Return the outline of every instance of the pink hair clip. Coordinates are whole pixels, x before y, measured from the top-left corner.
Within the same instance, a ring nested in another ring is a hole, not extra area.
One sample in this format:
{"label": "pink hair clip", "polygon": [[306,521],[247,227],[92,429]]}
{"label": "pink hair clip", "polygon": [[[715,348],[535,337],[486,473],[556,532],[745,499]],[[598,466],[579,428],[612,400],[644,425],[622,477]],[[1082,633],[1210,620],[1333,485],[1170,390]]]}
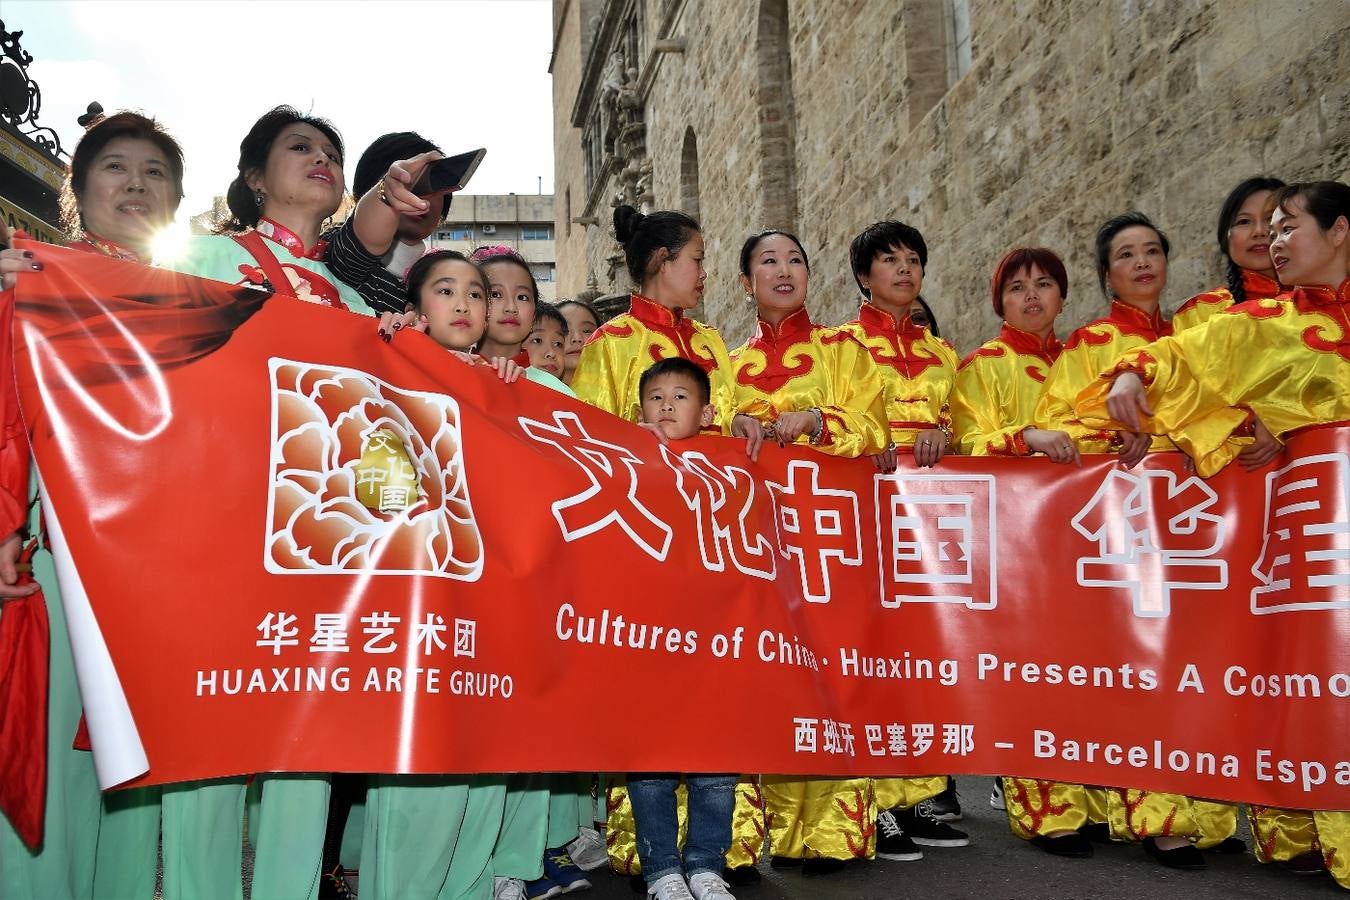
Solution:
{"label": "pink hair clip", "polygon": [[471,255],[471,259],[476,262],[482,262],[504,256],[512,258],[523,262],[523,259],[515,249],[506,245],[492,245],[476,248]]}

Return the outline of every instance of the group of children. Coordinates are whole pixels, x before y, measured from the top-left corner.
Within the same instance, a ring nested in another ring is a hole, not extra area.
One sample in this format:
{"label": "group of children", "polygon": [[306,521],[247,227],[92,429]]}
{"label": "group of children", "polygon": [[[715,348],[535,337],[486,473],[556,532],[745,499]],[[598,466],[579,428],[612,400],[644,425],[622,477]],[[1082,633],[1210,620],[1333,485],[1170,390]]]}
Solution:
{"label": "group of children", "polygon": [[[1272,178],[1243,181],[1220,211],[1219,246],[1228,265],[1227,286],[1189,301],[1169,324],[1161,312],[1170,246],[1164,233],[1138,212],[1111,218],[1097,232],[1095,261],[1109,312],[1059,342],[1054,325],[1070,286],[1062,260],[1047,248],[1017,247],[994,267],[990,298],[1002,331],[962,361],[940,336],[921,295],[930,252],[920,230],[898,221],[877,222],[855,236],[848,257],[862,300],[856,318],[832,328],[812,321],[807,306],[811,265],[802,241],[782,229],[756,233],[741,247],[739,287],[758,313],[753,335],[730,352],[716,329],[687,316],[705,294],[704,242],[698,223],[683,213],[616,208],[613,223],[635,290],[628,311],[607,323],[585,302],[542,303],[528,263],[508,247],[482,247],[470,255],[430,248],[430,236],[449,208],[448,197],[418,197],[411,188],[438,150],[412,132],[385,135],[357,163],[357,209],[340,227],[321,230],[343,195],[341,139],[328,122],[280,106],[260,119],[243,141],[225,234],[198,238],[176,269],[379,316],[379,336],[420,329],[466,365],[491,365],[505,381],[528,378],[634,422],[663,443],[716,433],[741,439],[753,459],[764,441],[807,444],[828,455],[870,458],[879,471],[938,465],[947,453],[1046,457],[1070,465],[1084,453],[1115,453],[1130,467],[1151,451],[1183,449],[1205,476],[1232,460],[1253,469],[1268,464],[1295,428],[1349,421],[1350,188],[1332,181],[1286,186]],[[348,810],[365,802],[360,884],[362,897],[537,899],[585,888],[585,871],[604,865],[636,877],[657,900],[728,900],[731,886],[751,882],[766,844],[774,865],[823,876],[857,859],[917,860],[926,848],[966,846],[949,777],[854,779],[632,773],[600,780],[598,816],[588,776],[369,777],[266,776],[254,782],[255,896],[341,896],[346,889],[338,856]],[[1202,869],[1204,848],[1236,849],[1236,806],[1156,792],[1005,778],[1000,792],[1014,833],[1057,857],[1089,857],[1097,840],[1138,841],[1164,866]],[[243,779],[175,786],[142,801],[156,810],[130,818],[125,795],[82,811],[102,823],[122,857],[152,855],[163,805],[164,896],[237,900]],[[151,184],[151,160],[181,187],[182,153],[156,123],[120,114],[90,128],[72,160],[73,246],[146,262],[143,221],[119,219],[100,205],[99,184],[173,217],[174,189]],[[1256,855],[1299,872],[1326,871],[1350,888],[1350,814],[1249,808]],[[13,897],[89,897],[69,879],[21,879],[46,863],[0,834],[0,882]],[[58,782],[83,772],[56,723],[49,766]],[[41,258],[5,250],[0,265],[6,279],[42,266]],[[97,896],[144,898],[144,873],[123,882]],[[1328,351],[1299,339],[1313,325],[1331,342]],[[54,650],[52,695],[73,690],[63,679]],[[1031,815],[1032,798],[1051,798],[1054,815]],[[1259,360],[1240,353],[1255,341],[1271,351]],[[43,582],[50,604],[60,605],[57,585]],[[122,159],[119,171],[98,167],[110,154]],[[48,812],[69,800],[49,791]],[[1135,823],[1168,821],[1160,833]]]}

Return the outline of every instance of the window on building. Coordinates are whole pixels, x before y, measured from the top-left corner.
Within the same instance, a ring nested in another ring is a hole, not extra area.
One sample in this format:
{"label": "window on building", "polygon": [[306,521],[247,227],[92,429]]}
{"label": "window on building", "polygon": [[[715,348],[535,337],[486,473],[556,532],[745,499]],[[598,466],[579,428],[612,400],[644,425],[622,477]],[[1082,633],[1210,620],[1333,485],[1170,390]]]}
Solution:
{"label": "window on building", "polygon": [[551,226],[540,226],[522,225],[520,231],[520,240],[552,240],[553,236]]}
{"label": "window on building", "polygon": [[472,228],[451,228],[441,230],[437,232],[437,239],[442,240],[451,241],[470,242],[474,240],[474,233]]}
{"label": "window on building", "polygon": [[946,16],[948,59],[948,84],[953,85],[970,70],[972,62],[972,48],[969,0],[946,0]]}
{"label": "window on building", "polygon": [[538,282],[551,282],[555,281],[556,273],[556,268],[551,265],[532,265],[531,268],[532,273]]}

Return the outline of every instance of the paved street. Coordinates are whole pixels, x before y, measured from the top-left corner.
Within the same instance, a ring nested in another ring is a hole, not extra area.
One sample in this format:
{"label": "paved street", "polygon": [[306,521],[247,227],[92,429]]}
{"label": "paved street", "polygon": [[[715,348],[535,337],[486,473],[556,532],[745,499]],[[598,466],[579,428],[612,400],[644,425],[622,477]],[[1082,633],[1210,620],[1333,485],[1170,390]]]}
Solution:
{"label": "paved street", "polygon": [[[861,864],[824,879],[805,879],[795,872],[777,872],[763,865],[764,880],[759,886],[736,889],[738,900],[856,900],[907,898],[1006,900],[1105,900],[1124,897],[1199,900],[1301,900],[1305,898],[1350,898],[1329,876],[1296,877],[1271,866],[1258,865],[1249,854],[1234,857],[1208,854],[1209,870],[1202,872],[1167,871],[1147,858],[1140,846],[1100,846],[1090,860],[1055,859],[1011,836],[1004,814],[987,806],[990,778],[973,777],[957,779],[966,818],[959,826],[971,833],[972,843],[968,848],[927,850],[924,860],[915,863],[877,862]],[[594,873],[595,890],[573,895],[598,900],[638,900],[626,881],[602,872]],[[1247,840],[1245,826],[1239,836]]]}

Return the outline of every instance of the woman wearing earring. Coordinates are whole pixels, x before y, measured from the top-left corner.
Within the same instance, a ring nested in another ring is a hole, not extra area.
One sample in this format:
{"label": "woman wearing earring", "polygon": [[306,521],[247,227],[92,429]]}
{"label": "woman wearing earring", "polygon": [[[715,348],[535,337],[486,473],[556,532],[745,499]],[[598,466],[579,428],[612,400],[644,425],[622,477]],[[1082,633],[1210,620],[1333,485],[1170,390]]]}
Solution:
{"label": "woman wearing earring", "polygon": [[174,268],[181,272],[236,284],[267,285],[280,294],[311,302],[364,314],[371,311],[356,292],[335,276],[323,261],[325,246],[319,236],[324,222],[336,212],[344,196],[343,143],[337,131],[327,120],[302,114],[286,105],[268,111],[255,123],[241,143],[237,175],[225,195],[231,217],[219,226],[220,235],[194,238]]}

